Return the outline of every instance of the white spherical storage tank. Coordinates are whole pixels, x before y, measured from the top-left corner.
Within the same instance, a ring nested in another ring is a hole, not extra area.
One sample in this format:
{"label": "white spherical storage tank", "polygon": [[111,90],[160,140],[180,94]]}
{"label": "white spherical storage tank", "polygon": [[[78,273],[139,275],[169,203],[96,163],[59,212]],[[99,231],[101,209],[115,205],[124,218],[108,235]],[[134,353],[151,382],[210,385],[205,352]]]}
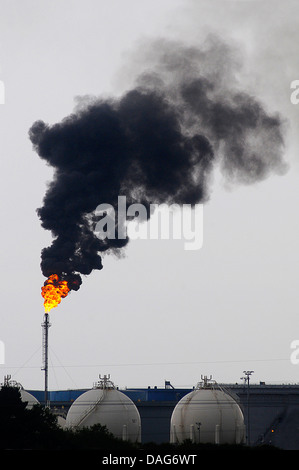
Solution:
{"label": "white spherical storage tank", "polygon": [[183,397],[177,404],[171,416],[170,431],[170,443],[181,443],[186,440],[190,440],[195,443],[226,444],[240,444],[244,443],[246,434],[245,430],[244,419],[242,411],[235,399],[218,386],[212,386],[205,381],[204,385],[198,387]]}
{"label": "white spherical storage tank", "polygon": [[64,429],[66,426],[66,419],[61,416],[58,415],[57,418],[57,423],[60,428]]}
{"label": "white spherical storage tank", "polygon": [[27,402],[27,406],[26,407],[27,409],[31,409],[34,405],[39,404],[39,401],[31,394],[23,389],[20,389],[21,399],[23,402]]}
{"label": "white spherical storage tank", "polygon": [[66,428],[80,429],[86,427],[91,427],[96,424],[100,424],[107,427],[108,431],[116,437],[127,441],[136,442],[140,442],[141,436],[141,419],[137,408],[131,399],[114,387],[113,383],[104,376],[94,387],[81,395],[74,401],[69,410],[66,419]]}

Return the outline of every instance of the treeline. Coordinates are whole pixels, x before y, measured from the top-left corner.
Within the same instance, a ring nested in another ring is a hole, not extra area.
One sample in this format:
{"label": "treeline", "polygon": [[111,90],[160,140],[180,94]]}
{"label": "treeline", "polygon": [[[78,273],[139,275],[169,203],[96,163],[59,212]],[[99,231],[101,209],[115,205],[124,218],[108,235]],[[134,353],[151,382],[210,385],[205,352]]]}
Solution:
{"label": "treeline", "polygon": [[20,391],[17,387],[7,386],[2,386],[0,390],[0,450],[94,450],[102,452],[124,452],[129,453],[140,452],[158,454],[198,453],[199,450],[212,450],[229,449],[248,450],[247,446],[224,446],[200,445],[187,442],[178,446],[169,443],[161,444],[150,443],[144,444],[126,442],[116,438],[108,431],[106,427],[99,424],[92,427],[79,430],[64,429],[58,425],[57,418],[49,409],[37,404],[31,408],[27,408],[27,403],[22,401]]}

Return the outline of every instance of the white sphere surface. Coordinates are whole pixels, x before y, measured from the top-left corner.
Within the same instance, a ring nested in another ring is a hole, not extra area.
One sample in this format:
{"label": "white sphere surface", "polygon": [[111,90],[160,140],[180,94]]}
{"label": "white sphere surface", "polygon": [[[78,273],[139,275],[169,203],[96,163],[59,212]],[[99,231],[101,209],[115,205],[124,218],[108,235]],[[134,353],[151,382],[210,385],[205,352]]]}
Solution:
{"label": "white sphere surface", "polygon": [[113,388],[104,389],[96,388],[88,391],[79,396],[70,407],[66,419],[66,427],[79,429],[85,427],[90,427],[96,424],[100,424],[107,427],[108,431],[118,438],[135,442],[140,441],[140,432],[141,422],[139,413],[133,401],[123,393]]}
{"label": "white sphere surface", "polygon": [[172,414],[170,428],[170,439],[172,443],[179,443],[189,439],[194,442],[201,443],[236,444],[244,442],[245,434],[243,414],[238,404],[229,394],[217,389],[196,389],[183,397],[176,406]]}

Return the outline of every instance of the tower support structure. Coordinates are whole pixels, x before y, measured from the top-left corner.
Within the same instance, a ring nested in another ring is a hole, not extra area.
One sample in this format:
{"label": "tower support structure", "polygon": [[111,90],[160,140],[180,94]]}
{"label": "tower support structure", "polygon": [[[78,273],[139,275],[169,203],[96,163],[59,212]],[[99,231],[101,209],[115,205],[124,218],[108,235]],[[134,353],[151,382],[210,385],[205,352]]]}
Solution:
{"label": "tower support structure", "polygon": [[44,372],[45,379],[44,382],[44,403],[45,407],[49,407],[50,403],[48,395],[48,334],[49,328],[51,325],[49,321],[49,314],[45,312],[44,318],[44,322],[42,323],[43,333],[42,349],[43,351],[43,365],[42,369]]}

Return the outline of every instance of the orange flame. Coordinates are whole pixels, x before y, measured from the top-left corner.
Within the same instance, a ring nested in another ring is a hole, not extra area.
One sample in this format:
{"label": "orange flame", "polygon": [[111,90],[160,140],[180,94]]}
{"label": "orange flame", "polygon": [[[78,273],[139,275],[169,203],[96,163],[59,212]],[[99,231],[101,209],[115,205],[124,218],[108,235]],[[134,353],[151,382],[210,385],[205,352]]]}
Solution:
{"label": "orange flame", "polygon": [[44,285],[41,290],[42,290],[42,297],[44,298],[44,302],[45,312],[49,312],[53,307],[57,307],[61,301],[61,299],[66,297],[70,290],[66,281],[59,280],[59,276],[57,274],[53,274],[45,281]]}

